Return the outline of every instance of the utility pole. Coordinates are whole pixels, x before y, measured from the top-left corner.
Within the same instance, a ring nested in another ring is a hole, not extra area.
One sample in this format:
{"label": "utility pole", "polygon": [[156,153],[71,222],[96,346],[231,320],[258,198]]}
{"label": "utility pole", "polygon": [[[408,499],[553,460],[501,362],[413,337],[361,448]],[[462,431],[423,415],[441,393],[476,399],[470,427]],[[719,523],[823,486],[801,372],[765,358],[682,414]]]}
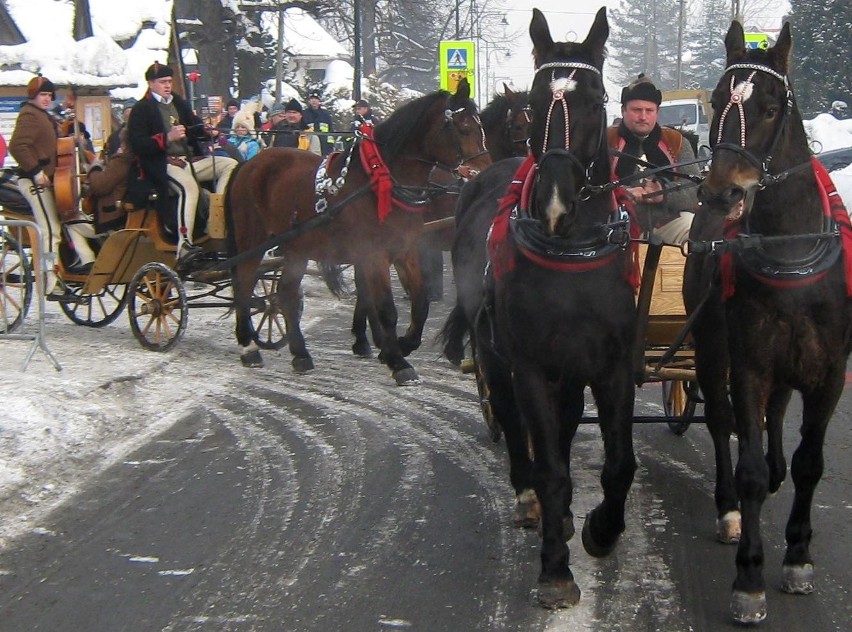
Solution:
{"label": "utility pole", "polygon": [[239,4],[238,8],[242,10],[247,10],[263,12],[278,12],[278,32],[276,62],[276,75],[275,92],[277,102],[282,102],[281,95],[281,90],[283,70],[284,25],[285,12],[287,7],[286,4]]}
{"label": "utility pole", "polygon": [[362,56],[361,49],[362,33],[360,11],[360,0],[354,0],[353,10],[354,26],[354,45],[353,49],[354,55],[354,74],[353,97],[355,101],[361,100],[361,85],[362,65],[361,60]]}
{"label": "utility pole", "polygon": [[685,18],[684,11],[685,0],[679,0],[678,28],[677,35],[677,57],[676,80],[676,88],[679,89],[682,87],[682,72],[683,50],[683,41],[684,19]]}

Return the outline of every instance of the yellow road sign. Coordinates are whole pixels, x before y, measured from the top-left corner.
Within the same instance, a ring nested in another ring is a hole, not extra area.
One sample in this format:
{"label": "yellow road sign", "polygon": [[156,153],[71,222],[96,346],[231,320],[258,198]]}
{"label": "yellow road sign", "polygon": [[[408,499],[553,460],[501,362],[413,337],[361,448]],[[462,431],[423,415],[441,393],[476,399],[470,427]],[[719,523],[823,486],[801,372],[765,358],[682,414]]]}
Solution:
{"label": "yellow road sign", "polygon": [[456,91],[459,82],[462,78],[466,78],[471,87],[471,97],[475,97],[475,82],[476,50],[474,41],[454,40],[443,40],[439,44],[440,88],[452,93]]}
{"label": "yellow road sign", "polygon": [[768,49],[769,45],[769,39],[767,33],[745,33],[745,43],[747,49]]}

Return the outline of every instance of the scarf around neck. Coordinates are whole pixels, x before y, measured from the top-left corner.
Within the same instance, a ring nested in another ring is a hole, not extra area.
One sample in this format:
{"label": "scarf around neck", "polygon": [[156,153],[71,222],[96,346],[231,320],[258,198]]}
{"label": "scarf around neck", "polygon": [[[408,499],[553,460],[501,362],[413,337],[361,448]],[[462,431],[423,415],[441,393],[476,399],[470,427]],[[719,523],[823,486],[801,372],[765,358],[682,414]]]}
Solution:
{"label": "scarf around neck", "polygon": [[[661,137],[661,126],[656,125],[647,138],[641,139],[629,130],[622,121],[618,128],[618,136],[626,141],[622,153],[638,157],[645,155],[646,161],[656,166],[663,166],[671,163],[670,159],[660,147]],[[639,169],[639,165],[630,159],[620,158],[616,165],[616,176],[620,179],[633,174]]]}

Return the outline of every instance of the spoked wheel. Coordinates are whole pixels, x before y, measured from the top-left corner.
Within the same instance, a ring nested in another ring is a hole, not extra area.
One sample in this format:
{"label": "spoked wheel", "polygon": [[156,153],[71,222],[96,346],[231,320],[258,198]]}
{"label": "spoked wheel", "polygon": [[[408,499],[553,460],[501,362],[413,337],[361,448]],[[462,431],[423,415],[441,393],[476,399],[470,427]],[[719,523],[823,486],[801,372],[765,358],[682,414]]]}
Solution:
{"label": "spoked wheel", "polygon": [[286,325],[281,309],[280,299],[277,292],[280,276],[280,270],[273,270],[259,274],[254,288],[251,302],[250,317],[254,342],[262,349],[278,350],[288,343]]}
{"label": "spoked wheel", "polygon": [[128,289],[126,285],[113,284],[105,285],[98,293],[87,295],[81,295],[83,285],[67,283],[68,289],[82,301],[78,303],[60,303],[60,307],[67,317],[76,324],[96,328],[101,328],[113,322],[120,314],[125,304]]}
{"label": "spoked wheel", "polygon": [[480,407],[485,421],[488,428],[490,437],[494,443],[499,443],[502,433],[502,431],[494,415],[493,408],[490,401],[490,389],[487,383],[485,375],[480,363],[477,362],[474,355],[474,366]]}
{"label": "spoked wheel", "polygon": [[167,351],[177,343],[184,333],[188,318],[187,299],[183,285],[176,273],[163,264],[152,262],[140,268],[129,285],[130,291],[127,303],[131,329],[135,337],[144,348],[155,351]]}
{"label": "spoked wheel", "polygon": [[21,244],[6,231],[0,231],[0,334],[12,333],[24,321],[31,303],[34,279],[31,261]]}
{"label": "spoked wheel", "polygon": [[697,400],[691,393],[695,385],[691,382],[680,380],[662,381],[663,404],[665,415],[669,418],[668,425],[671,431],[678,436],[684,434],[689,427],[692,419],[694,417]]}

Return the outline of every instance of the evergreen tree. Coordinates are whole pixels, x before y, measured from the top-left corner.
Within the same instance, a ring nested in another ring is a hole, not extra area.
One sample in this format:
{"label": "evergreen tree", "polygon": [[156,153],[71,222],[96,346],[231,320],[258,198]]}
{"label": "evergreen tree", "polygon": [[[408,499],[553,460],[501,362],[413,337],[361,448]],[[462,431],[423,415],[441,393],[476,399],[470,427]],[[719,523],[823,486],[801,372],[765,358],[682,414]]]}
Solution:
{"label": "evergreen tree", "polygon": [[698,19],[690,22],[686,29],[685,47],[689,54],[689,63],[685,63],[682,81],[683,88],[704,89],[713,89],[724,71],[725,63],[724,39],[731,22],[731,10],[729,0],[703,0]]}
{"label": "evergreen tree", "polygon": [[661,90],[677,86],[678,26],[680,11],[678,0],[622,0],[618,8],[611,12],[609,48],[618,52],[618,59],[612,59],[614,75],[620,83],[626,84],[635,79],[638,74],[643,73],[653,80]]}
{"label": "evergreen tree", "polygon": [[852,105],[852,15],[852,4],[847,0],[791,0],[792,11],[790,15],[794,45],[793,50],[793,81],[799,108],[804,113],[827,112],[832,101],[839,99]]}

